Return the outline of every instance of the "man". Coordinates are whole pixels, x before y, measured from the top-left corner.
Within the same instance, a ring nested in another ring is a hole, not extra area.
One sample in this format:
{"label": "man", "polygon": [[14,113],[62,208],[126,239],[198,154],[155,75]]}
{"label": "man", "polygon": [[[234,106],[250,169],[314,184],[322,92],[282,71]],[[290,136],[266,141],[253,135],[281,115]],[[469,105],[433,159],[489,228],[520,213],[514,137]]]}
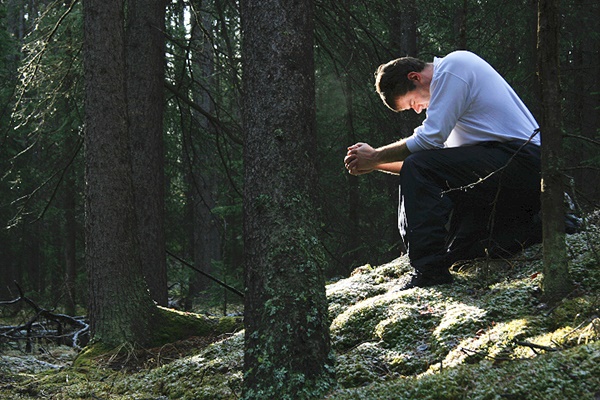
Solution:
{"label": "man", "polygon": [[400,175],[399,228],[414,271],[402,288],[422,287],[453,282],[448,268],[456,261],[488,255],[504,255],[516,252],[525,245],[541,239],[541,225],[533,223],[540,208],[540,141],[537,121],[508,83],[486,62],[475,54],[465,51],[457,51],[428,63],[408,56],[380,65],[376,73],[376,90],[387,107],[396,112],[412,109],[419,113],[427,108],[427,117],[410,137],[379,148],[361,142],[350,146],[344,161],[349,172],[356,176],[377,170]]}

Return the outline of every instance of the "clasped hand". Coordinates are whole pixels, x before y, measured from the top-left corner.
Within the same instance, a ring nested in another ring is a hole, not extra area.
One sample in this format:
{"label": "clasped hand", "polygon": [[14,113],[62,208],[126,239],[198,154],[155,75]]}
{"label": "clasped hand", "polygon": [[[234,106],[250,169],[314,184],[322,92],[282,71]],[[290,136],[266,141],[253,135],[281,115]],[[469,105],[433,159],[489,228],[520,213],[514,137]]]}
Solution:
{"label": "clasped hand", "polygon": [[369,173],[376,169],[378,163],[376,160],[377,151],[371,146],[365,143],[356,143],[348,148],[347,154],[344,159],[344,165],[351,175],[360,175]]}

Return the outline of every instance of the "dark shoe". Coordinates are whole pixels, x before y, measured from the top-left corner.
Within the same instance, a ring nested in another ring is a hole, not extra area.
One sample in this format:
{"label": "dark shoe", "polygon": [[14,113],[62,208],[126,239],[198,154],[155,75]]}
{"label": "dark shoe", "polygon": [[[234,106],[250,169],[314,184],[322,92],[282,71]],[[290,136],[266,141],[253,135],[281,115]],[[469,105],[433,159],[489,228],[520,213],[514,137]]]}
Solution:
{"label": "dark shoe", "polygon": [[408,289],[416,287],[428,287],[438,285],[446,284],[450,284],[453,282],[453,278],[448,270],[443,270],[436,273],[424,274],[420,272],[416,271],[408,275],[403,283],[397,290],[399,291]]}

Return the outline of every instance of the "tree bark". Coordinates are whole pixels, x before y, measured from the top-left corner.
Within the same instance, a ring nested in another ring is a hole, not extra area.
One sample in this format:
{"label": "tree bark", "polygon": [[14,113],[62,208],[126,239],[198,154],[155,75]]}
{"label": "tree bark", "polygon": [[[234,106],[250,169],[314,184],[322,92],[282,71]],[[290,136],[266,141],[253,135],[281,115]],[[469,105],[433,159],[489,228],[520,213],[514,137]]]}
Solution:
{"label": "tree bark", "polygon": [[[222,260],[221,249],[221,233],[219,229],[218,221],[213,214],[213,210],[216,204],[218,177],[218,168],[219,162],[216,141],[217,133],[209,118],[192,109],[192,140],[190,146],[195,150],[192,156],[193,164],[194,234],[194,263],[197,268],[209,274],[215,274],[214,265]],[[194,102],[211,115],[215,114],[215,106],[212,100],[210,91],[214,86],[214,51],[211,38],[207,36],[212,30],[212,18],[206,10],[208,5],[206,1],[195,1],[194,6],[196,18],[193,23],[192,37],[196,44],[195,49],[192,54],[193,68],[195,72],[195,78],[202,82],[201,86],[195,84],[193,92]],[[196,274],[191,287],[200,292],[208,290],[213,283],[203,276]]]}
{"label": "tree bark", "polygon": [[150,339],[149,331],[153,324],[153,318],[156,311],[143,276],[138,244],[133,188],[130,143],[128,131],[125,74],[124,10],[122,0],[85,0],[84,5],[84,18],[85,128],[85,153],[86,175],[85,199],[86,261],[88,269],[90,330],[93,339],[111,347],[126,343],[146,344]]}
{"label": "tree bark", "polygon": [[559,75],[559,39],[560,23],[559,0],[539,0],[538,7],[538,67],[541,93],[542,115],[541,131],[542,135],[542,187],[541,198],[543,218],[543,243],[544,275],[543,288],[546,301],[555,302],[565,297],[572,289],[568,271],[565,232],[564,186],[562,146],[561,113],[561,101]]}
{"label": "tree bark", "polygon": [[245,137],[244,239],[246,292],[245,297],[245,323],[244,398],[249,399],[320,399],[330,383],[331,366],[327,304],[324,288],[322,250],[317,237],[317,225],[315,157],[316,131],[314,89],[313,34],[313,2],[309,0],[295,1],[248,0],[242,2],[244,105],[243,110]]}
{"label": "tree bark", "polygon": [[65,213],[63,230],[65,235],[64,240],[64,258],[65,266],[64,277],[66,293],[65,294],[65,312],[69,315],[76,315],[77,296],[76,291],[77,261],[76,254],[77,230],[77,224],[75,214],[76,203],[75,184],[75,174],[74,169],[70,166],[66,181],[64,197],[64,213]]}
{"label": "tree bark", "polygon": [[164,0],[127,0],[127,100],[129,127],[132,143],[133,178],[138,229],[138,238],[141,250],[141,259],[146,279],[152,298],[160,305],[166,306],[168,301],[165,232],[165,188],[163,130],[164,94],[165,42],[164,36],[166,4]]}
{"label": "tree bark", "polygon": [[455,48],[458,50],[463,50],[467,49],[467,28],[468,6],[467,0],[463,0],[461,7],[457,7],[455,10],[454,26],[455,36]]}

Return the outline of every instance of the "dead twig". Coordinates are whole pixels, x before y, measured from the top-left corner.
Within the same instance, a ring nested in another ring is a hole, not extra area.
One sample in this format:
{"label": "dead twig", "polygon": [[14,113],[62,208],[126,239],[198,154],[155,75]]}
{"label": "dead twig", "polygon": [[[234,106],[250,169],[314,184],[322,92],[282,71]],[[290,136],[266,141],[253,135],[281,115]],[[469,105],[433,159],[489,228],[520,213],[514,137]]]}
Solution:
{"label": "dead twig", "polygon": [[562,349],[555,347],[551,347],[537,344],[526,341],[516,341],[515,344],[531,348],[534,352],[534,353],[538,354],[539,353],[535,350],[543,350],[549,352],[554,352],[559,351]]}

